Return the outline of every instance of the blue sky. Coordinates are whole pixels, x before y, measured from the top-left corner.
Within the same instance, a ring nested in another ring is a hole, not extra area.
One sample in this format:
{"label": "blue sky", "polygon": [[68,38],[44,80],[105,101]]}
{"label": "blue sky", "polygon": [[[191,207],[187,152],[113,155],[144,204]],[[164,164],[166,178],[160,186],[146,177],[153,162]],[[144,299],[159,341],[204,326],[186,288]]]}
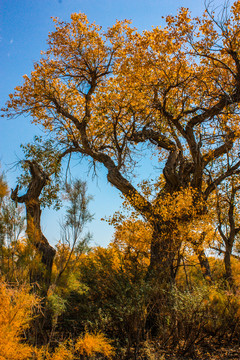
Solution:
{"label": "blue sky", "polygon": [[[46,40],[49,32],[55,30],[50,17],[58,17],[63,20],[68,21],[72,12],[84,12],[91,22],[94,21],[105,28],[112,25],[116,20],[131,19],[134,26],[140,30],[149,29],[153,26],[164,25],[162,17],[171,14],[175,15],[179,7],[188,7],[194,16],[201,15],[204,9],[204,0],[197,0],[100,0],[0,0],[0,107],[2,107],[15,87],[22,83],[22,76],[31,72],[34,62],[40,58],[40,51],[46,49]],[[95,219],[89,227],[94,236],[94,242],[105,247],[111,239],[113,229],[105,222],[100,221],[101,217],[108,216],[119,208],[121,201],[118,191],[108,184],[106,178],[106,172],[102,169],[99,173],[99,177],[93,181],[87,172],[87,163],[79,164],[75,161],[72,171],[73,175],[88,181],[89,193],[95,197],[89,209],[95,214]],[[35,134],[42,134],[41,129],[31,124],[29,118],[23,116],[13,120],[0,119],[0,157],[1,167],[6,173],[10,187],[15,186],[16,178],[19,172],[11,170],[12,164],[23,157],[20,148],[20,144],[30,142]],[[43,231],[53,245],[59,238],[58,227],[58,219],[61,215],[49,210],[44,210],[42,218]],[[151,164],[143,165],[151,177]],[[213,5],[218,6],[223,5],[225,1],[215,0]],[[234,2],[230,0],[230,5]]]}

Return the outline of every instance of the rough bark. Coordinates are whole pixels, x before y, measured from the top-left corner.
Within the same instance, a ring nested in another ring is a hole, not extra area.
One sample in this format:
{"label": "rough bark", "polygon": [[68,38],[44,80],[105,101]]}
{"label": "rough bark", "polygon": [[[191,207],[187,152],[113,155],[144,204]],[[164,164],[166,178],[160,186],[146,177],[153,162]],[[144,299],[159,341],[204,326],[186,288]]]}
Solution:
{"label": "rough bark", "polygon": [[180,237],[177,236],[177,230],[174,226],[172,222],[162,222],[157,220],[153,226],[153,234],[151,244],[151,251],[150,264],[147,277],[153,280],[155,284],[162,286],[163,285],[174,283],[176,272],[174,266],[174,262],[178,257],[178,253],[181,246],[181,242]]}
{"label": "rough bark", "polygon": [[33,272],[30,279],[31,283],[37,283],[40,287],[40,293],[43,297],[46,295],[51,282],[52,267],[53,261],[56,251],[49,243],[45,236],[43,234],[41,228],[41,213],[39,197],[43,188],[46,185],[49,178],[35,161],[27,161],[31,175],[31,179],[26,194],[18,197],[18,185],[15,190],[12,190],[11,197],[16,203],[24,203],[26,208],[27,228],[26,232],[31,243],[35,248],[37,252],[41,255],[41,261],[43,266]]}

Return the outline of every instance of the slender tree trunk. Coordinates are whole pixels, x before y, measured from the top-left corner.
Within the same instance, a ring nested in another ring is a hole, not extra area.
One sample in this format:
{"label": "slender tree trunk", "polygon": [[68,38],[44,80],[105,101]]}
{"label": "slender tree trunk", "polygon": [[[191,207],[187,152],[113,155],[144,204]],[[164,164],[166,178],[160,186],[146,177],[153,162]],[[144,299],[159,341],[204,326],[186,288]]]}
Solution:
{"label": "slender tree trunk", "polygon": [[27,190],[26,194],[22,196],[18,196],[18,185],[14,191],[12,191],[11,198],[16,202],[25,203],[27,223],[27,234],[30,241],[40,255],[42,266],[32,271],[31,278],[31,283],[37,283],[40,287],[39,292],[41,296],[46,296],[49,287],[51,282],[51,277],[53,260],[56,252],[54,248],[52,248],[48,241],[41,231],[41,213],[39,197],[43,188],[47,184],[48,177],[35,161],[28,161],[30,172],[32,177]]}
{"label": "slender tree trunk", "polygon": [[205,280],[206,280],[209,282],[213,281],[212,280],[212,276],[210,267],[208,259],[205,253],[203,243],[206,236],[206,232],[202,232],[200,237],[198,241],[197,241],[194,239],[189,237],[188,240],[188,241],[192,246],[194,251],[198,258],[201,269],[202,274]]}
{"label": "slender tree trunk", "polygon": [[37,269],[32,271],[31,278],[31,283],[38,283],[41,287],[41,294],[45,296],[51,283],[51,279],[53,260],[56,252],[54,248],[51,247],[46,238],[43,234],[41,230],[40,220],[41,216],[40,203],[38,199],[27,201],[25,202],[27,217],[27,234],[30,241],[41,255],[41,262],[43,266],[43,269]]}
{"label": "slender tree trunk", "polygon": [[212,281],[212,277],[209,263],[208,259],[205,253],[203,248],[201,247],[196,249],[196,254],[197,254],[201,269],[204,279],[210,282]]}
{"label": "slender tree trunk", "polygon": [[234,283],[233,279],[231,263],[231,260],[232,246],[228,244],[228,246],[226,243],[226,250],[224,255],[225,273],[225,277],[230,287],[233,288]]}

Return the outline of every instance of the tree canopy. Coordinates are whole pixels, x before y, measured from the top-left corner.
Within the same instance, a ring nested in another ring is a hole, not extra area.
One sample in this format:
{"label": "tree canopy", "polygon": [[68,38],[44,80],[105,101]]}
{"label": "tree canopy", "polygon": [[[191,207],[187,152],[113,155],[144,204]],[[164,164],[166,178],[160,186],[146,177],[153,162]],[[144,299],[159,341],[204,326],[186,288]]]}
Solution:
{"label": "tree canopy", "polygon": [[[239,39],[240,1],[236,1],[228,14],[223,13],[221,19],[207,9],[201,17],[192,18],[187,8],[181,8],[176,16],[166,16],[166,27],[157,27],[140,33],[127,21],[119,21],[105,31],[100,26],[88,22],[86,15],[79,13],[72,14],[70,24],[53,18],[56,30],[48,36],[48,50],[42,53],[42,58],[36,63],[30,76],[24,75],[24,84],[16,88],[15,93],[11,94],[5,110],[8,117],[25,113],[30,114],[34,123],[40,124],[49,131],[66,153],[76,152],[96,163],[101,163],[106,167],[108,181],[124,195],[135,209],[153,228],[150,268],[161,271],[165,268],[169,272],[181,243],[176,224],[188,222],[197,214],[206,213],[209,196],[229,177],[237,174],[240,166],[239,153],[240,54]],[[162,167],[151,191],[143,192],[131,182],[131,173],[135,166],[135,155],[146,157],[146,144],[156,154]],[[171,212],[166,204],[172,204]]]}

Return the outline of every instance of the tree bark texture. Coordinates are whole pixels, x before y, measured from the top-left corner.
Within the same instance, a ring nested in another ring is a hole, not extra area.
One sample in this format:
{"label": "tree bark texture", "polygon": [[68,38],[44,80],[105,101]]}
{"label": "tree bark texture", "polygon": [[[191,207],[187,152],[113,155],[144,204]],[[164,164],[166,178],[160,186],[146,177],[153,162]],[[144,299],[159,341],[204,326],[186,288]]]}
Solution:
{"label": "tree bark texture", "polygon": [[154,227],[151,245],[151,251],[150,264],[148,274],[155,282],[157,281],[159,285],[173,283],[175,279],[176,273],[174,270],[174,261],[177,259],[181,244],[180,238],[177,237],[172,224],[170,223],[159,223],[154,223]]}
{"label": "tree bark texture", "polygon": [[51,282],[52,267],[53,261],[56,251],[49,243],[45,236],[43,234],[41,228],[41,213],[39,195],[49,179],[48,177],[41,168],[35,161],[27,161],[29,165],[29,169],[31,174],[31,179],[26,194],[22,196],[18,196],[18,186],[12,192],[11,197],[15,202],[24,203],[26,208],[27,228],[26,232],[31,243],[35,248],[38,254],[40,254],[43,267],[40,267],[31,274],[31,283],[38,283],[40,287],[40,294],[45,297]]}

